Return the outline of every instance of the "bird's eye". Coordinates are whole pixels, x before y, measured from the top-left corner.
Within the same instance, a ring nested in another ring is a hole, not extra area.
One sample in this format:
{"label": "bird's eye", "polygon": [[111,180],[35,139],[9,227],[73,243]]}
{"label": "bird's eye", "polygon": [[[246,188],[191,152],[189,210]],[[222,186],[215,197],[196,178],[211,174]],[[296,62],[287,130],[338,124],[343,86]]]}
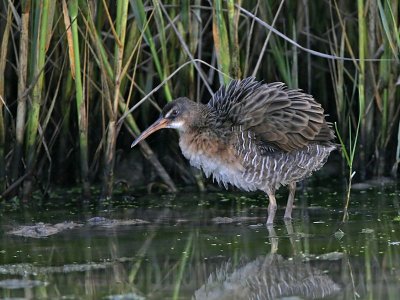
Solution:
{"label": "bird's eye", "polygon": [[178,114],[178,110],[174,109],[173,109],[170,114],[170,117],[176,117]]}

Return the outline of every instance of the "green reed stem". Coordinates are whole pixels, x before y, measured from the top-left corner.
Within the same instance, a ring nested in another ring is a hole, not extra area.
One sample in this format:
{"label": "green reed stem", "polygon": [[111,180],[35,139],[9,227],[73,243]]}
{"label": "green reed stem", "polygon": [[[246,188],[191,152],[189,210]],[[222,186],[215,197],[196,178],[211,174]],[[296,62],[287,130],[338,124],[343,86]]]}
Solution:
{"label": "green reed stem", "polygon": [[222,0],[214,0],[213,3],[213,31],[214,45],[216,53],[219,69],[225,74],[219,73],[220,81],[221,84],[226,84],[230,81],[229,76],[225,75],[226,74],[230,74],[231,59],[228,34],[224,18],[222,6]]}
{"label": "green reed stem", "polygon": [[19,48],[19,54],[18,61],[19,59],[18,72],[18,91],[17,95],[18,99],[15,130],[15,143],[12,164],[10,173],[12,181],[16,180],[19,174],[19,167],[21,166],[24,137],[25,132],[26,106],[27,95],[26,94],[26,89],[28,66],[29,40],[29,22],[31,10],[31,0],[22,2],[21,23],[20,41]]}
{"label": "green reed stem", "polygon": [[[6,133],[5,124],[3,113],[3,107],[5,107],[5,100],[6,98],[4,86],[4,80],[0,80],[0,190],[5,190],[6,186],[6,178],[5,156],[6,151],[5,142],[5,137]],[[7,18],[7,22],[3,32],[2,33],[3,38],[2,38],[0,54],[0,78],[5,78],[5,73],[7,53],[11,26],[12,20],[12,15],[11,6],[8,6]]]}
{"label": "green reed stem", "polygon": [[170,65],[168,55],[168,49],[166,33],[166,29],[163,16],[163,13],[161,9],[159,0],[153,0],[154,8],[154,17],[159,35],[158,34],[159,40],[159,42],[161,50],[162,70],[162,75],[163,75],[161,79],[165,79],[170,73],[169,66]]}
{"label": "green reed stem", "polygon": [[343,156],[344,156],[349,169],[348,172],[348,184],[346,196],[346,200],[343,215],[342,222],[346,222],[349,218],[348,211],[350,200],[352,181],[355,174],[353,167],[356,150],[357,148],[358,136],[360,128],[360,118],[359,118],[356,131],[354,141],[352,138],[350,119],[349,120],[349,149],[348,151],[344,141],[337,127],[337,123],[335,121],[335,127],[336,131],[341,147]]}
{"label": "green reed stem", "polygon": [[[290,66],[289,61],[290,57],[287,53],[285,46],[285,42],[283,42],[279,39],[276,36],[272,35],[270,42],[271,49],[270,50],[272,54],[273,60],[283,82],[285,82],[289,87],[293,87],[292,80],[292,75]],[[265,12],[266,10],[269,19],[273,19],[271,8],[266,2],[264,2],[265,8]],[[289,15],[288,18],[292,16]]]}
{"label": "green reed stem", "polygon": [[365,52],[367,44],[365,11],[364,4],[364,0],[357,0],[358,18],[358,41],[359,51],[358,58],[359,56],[358,71],[358,92],[359,112],[361,123],[361,142],[363,146],[360,150],[360,158],[362,162],[361,171],[361,176],[365,177],[366,152],[369,147],[368,146],[369,141],[367,141],[366,107],[365,88]]}
{"label": "green reed stem", "polygon": [[68,138],[70,127],[69,122],[70,124],[71,107],[70,102],[73,91],[73,80],[71,72],[68,70],[64,77],[63,87],[64,91],[60,100],[60,109],[62,114],[60,134],[59,139],[56,162],[57,160],[57,170],[56,175],[60,181],[60,179],[64,180],[66,172],[67,162],[66,160],[68,151],[67,147],[68,143]]}
{"label": "green reed stem", "polygon": [[240,61],[240,51],[238,31],[239,21],[239,12],[235,8],[235,4],[236,0],[228,0],[227,2],[228,14],[228,18],[229,38],[230,36],[229,43],[231,60],[230,64],[230,73],[233,78],[241,78]]}
{"label": "green reed stem", "polygon": [[75,90],[77,114],[78,121],[79,135],[80,171],[83,191],[84,195],[89,195],[89,178],[88,155],[88,124],[86,106],[83,91],[83,87],[81,75],[82,69],[81,71],[80,51],[78,29],[78,0],[70,0],[68,3],[68,7],[71,23],[73,50],[73,62],[75,69]]}
{"label": "green reed stem", "polygon": [[113,188],[115,155],[117,134],[117,128],[118,108],[120,96],[120,87],[122,79],[122,64],[124,55],[124,51],[126,32],[126,26],[128,11],[128,1],[118,1],[117,5],[116,28],[116,35],[115,37],[116,41],[114,49],[114,82],[113,86],[114,90],[113,97],[112,110],[109,115],[109,119],[105,146],[104,175],[102,197],[111,197]]}
{"label": "green reed stem", "polygon": [[[165,79],[169,75],[164,73],[164,69],[163,69],[153,37],[148,26],[146,26],[147,22],[147,15],[146,15],[143,2],[141,0],[137,0],[132,2],[133,10],[137,24],[139,28],[144,34],[144,38],[146,42],[149,46],[152,56],[153,61],[161,81]],[[167,101],[171,101],[173,98],[168,83],[163,86],[164,90]]]}
{"label": "green reed stem", "polygon": [[[40,107],[41,109],[42,98],[44,94],[44,72],[46,53],[46,47],[52,28],[49,24],[49,16],[50,0],[43,0],[40,7],[35,6],[35,16],[36,20],[40,20],[36,24],[38,25],[38,29],[33,31],[35,34],[32,39],[39,42],[33,44],[37,47],[31,48],[31,57],[34,58],[34,64],[32,70],[32,75],[31,82],[36,82],[33,88],[30,108],[28,112],[28,116],[26,134],[26,167],[28,174],[33,171],[36,161],[37,151],[36,146],[39,123]],[[24,198],[28,198],[31,192],[32,186],[30,175],[25,181],[24,188]]]}
{"label": "green reed stem", "polygon": [[392,11],[391,5],[388,1],[384,1],[385,5],[382,5],[381,1],[377,1],[381,22],[384,30],[385,36],[395,58],[399,59],[399,53],[398,53],[400,45],[400,38],[398,29],[396,25],[396,20],[393,14],[393,9]]}

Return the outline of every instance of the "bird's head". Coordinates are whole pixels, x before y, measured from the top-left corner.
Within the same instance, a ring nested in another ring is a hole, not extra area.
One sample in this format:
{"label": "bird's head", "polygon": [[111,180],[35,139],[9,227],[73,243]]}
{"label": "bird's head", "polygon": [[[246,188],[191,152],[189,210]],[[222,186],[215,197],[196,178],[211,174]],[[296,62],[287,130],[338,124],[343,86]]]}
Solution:
{"label": "bird's head", "polygon": [[183,97],[174,100],[166,105],[163,109],[158,119],[138,137],[136,139],[132,144],[131,147],[133,147],[141,141],[153,133],[163,128],[173,128],[182,131],[186,130],[191,118],[191,111],[196,107],[196,103],[187,98]]}

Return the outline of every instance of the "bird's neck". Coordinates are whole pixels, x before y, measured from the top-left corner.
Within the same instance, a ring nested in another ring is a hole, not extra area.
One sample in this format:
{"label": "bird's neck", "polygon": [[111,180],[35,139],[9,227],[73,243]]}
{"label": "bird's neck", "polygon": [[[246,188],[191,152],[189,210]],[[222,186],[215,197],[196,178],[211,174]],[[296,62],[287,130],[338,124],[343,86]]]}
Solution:
{"label": "bird's neck", "polygon": [[196,103],[196,104],[190,111],[190,121],[187,122],[187,126],[185,126],[184,130],[181,130],[181,133],[187,133],[200,132],[204,130],[205,129],[209,129],[213,121],[213,114],[209,107],[205,105],[200,103]]}

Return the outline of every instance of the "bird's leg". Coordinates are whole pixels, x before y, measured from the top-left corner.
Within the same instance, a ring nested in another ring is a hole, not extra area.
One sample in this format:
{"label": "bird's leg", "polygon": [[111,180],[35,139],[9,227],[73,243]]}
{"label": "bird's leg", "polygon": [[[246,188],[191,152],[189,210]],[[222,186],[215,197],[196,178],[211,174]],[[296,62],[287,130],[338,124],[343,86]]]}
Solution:
{"label": "bird's leg", "polygon": [[284,219],[288,220],[292,218],[291,216],[293,207],[294,199],[296,188],[296,182],[290,182],[288,186],[289,190],[289,194],[286,208],[285,210]]}
{"label": "bird's leg", "polygon": [[268,212],[267,225],[269,225],[273,224],[274,219],[276,210],[277,210],[277,207],[275,195],[275,191],[274,190],[267,193],[269,198]]}

